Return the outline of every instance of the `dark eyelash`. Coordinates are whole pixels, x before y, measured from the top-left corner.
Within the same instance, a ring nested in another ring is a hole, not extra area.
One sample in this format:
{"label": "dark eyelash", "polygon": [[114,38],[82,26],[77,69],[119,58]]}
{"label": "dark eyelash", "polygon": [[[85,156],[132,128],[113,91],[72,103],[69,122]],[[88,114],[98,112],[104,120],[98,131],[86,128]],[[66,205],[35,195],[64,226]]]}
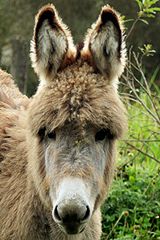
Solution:
{"label": "dark eyelash", "polygon": [[48,133],[46,133],[46,129],[47,128],[43,127],[39,129],[38,134],[39,137],[41,141],[46,137],[49,137],[47,138],[55,140],[56,139],[56,135],[55,131],[52,131]]}
{"label": "dark eyelash", "polygon": [[46,129],[47,128],[43,127],[39,129],[38,134],[39,137],[41,141],[43,140],[45,136]]}
{"label": "dark eyelash", "polygon": [[95,136],[95,140],[96,142],[101,141],[102,141],[106,138],[111,140],[112,138],[113,140],[113,135],[110,131],[109,129],[102,129],[98,131]]}

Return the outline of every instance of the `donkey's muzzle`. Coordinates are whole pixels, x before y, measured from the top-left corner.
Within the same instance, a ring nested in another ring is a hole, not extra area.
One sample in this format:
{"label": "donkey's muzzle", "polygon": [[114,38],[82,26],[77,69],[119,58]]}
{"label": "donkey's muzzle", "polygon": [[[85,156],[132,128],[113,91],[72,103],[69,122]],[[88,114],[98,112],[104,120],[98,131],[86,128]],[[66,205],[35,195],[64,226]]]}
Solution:
{"label": "donkey's muzzle", "polygon": [[78,202],[78,204],[75,200],[71,199],[73,200],[66,199],[68,200],[62,202],[57,205],[56,206],[54,210],[54,220],[60,225],[61,225],[68,234],[75,234],[79,233],[83,231],[85,227],[85,225],[90,216],[90,211],[89,206],[84,203]]}

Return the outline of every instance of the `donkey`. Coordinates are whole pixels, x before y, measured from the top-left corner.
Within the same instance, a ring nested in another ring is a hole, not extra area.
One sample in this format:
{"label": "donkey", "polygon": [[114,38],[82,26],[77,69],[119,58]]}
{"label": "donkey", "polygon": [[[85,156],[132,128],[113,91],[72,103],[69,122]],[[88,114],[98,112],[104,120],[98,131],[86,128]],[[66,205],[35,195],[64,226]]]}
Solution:
{"label": "donkey", "polygon": [[31,42],[31,58],[33,67],[40,80],[39,86],[35,95],[30,99],[20,93],[14,84],[11,76],[4,72],[0,72],[1,85],[0,94],[0,204],[0,240],[99,240],[101,235],[101,218],[100,207],[108,192],[113,176],[116,151],[116,141],[121,137],[127,126],[126,113],[117,91],[118,79],[121,75],[125,67],[126,57],[123,29],[119,14],[108,5],[103,7],[97,21],[88,32],[85,38],[83,46],[75,48],[70,31],[62,21],[53,5],[49,4],[40,9],[35,19],[33,38]]}

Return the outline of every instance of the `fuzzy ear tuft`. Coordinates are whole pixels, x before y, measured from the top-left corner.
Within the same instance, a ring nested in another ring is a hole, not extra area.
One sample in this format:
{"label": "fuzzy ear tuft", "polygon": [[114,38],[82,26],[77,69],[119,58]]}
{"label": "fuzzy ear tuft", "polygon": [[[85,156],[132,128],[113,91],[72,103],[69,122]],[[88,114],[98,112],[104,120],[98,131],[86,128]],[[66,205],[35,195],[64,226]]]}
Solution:
{"label": "fuzzy ear tuft", "polygon": [[119,78],[123,71],[126,61],[126,53],[123,30],[124,30],[119,14],[108,5],[103,7],[98,19],[96,23],[91,26],[93,27],[89,30],[84,43],[84,47],[81,53],[83,59],[89,58],[89,62],[90,62],[103,74],[107,76],[109,80],[113,80]]}
{"label": "fuzzy ear tuft", "polygon": [[70,32],[67,27],[62,21],[57,12],[55,8],[52,4],[48,4],[40,9],[35,19],[35,25],[34,29],[33,38],[31,42],[31,51],[30,55],[31,57],[32,65],[36,73],[39,75],[40,79],[47,80],[52,79],[62,65],[64,65],[64,61],[72,62],[76,55],[76,49],[73,43],[72,37]]}

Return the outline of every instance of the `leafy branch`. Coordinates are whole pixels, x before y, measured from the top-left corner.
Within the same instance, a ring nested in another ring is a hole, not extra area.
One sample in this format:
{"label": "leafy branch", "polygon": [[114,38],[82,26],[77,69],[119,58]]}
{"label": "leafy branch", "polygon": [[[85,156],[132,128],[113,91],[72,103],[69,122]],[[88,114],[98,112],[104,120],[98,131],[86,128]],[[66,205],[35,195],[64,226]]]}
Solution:
{"label": "leafy branch", "polygon": [[160,12],[160,7],[155,6],[155,4],[160,0],[136,0],[137,3],[139,8],[139,11],[138,11],[136,19],[133,20],[133,23],[128,33],[126,38],[130,38],[129,37],[133,31],[138,22],[140,21],[146,24],[148,24],[148,22],[146,18],[154,18],[157,13]]}

